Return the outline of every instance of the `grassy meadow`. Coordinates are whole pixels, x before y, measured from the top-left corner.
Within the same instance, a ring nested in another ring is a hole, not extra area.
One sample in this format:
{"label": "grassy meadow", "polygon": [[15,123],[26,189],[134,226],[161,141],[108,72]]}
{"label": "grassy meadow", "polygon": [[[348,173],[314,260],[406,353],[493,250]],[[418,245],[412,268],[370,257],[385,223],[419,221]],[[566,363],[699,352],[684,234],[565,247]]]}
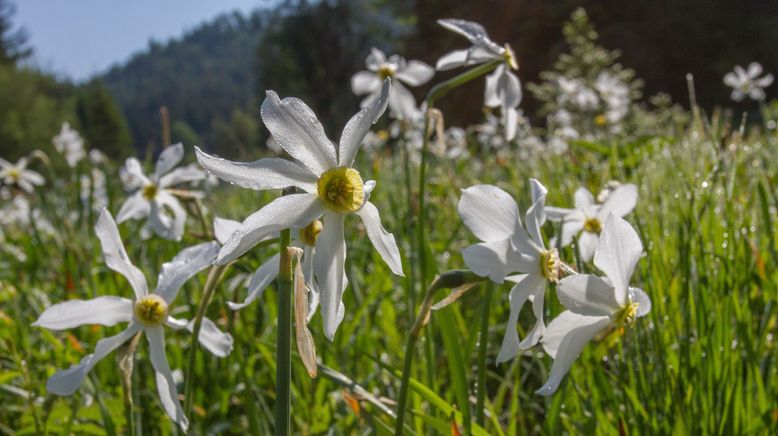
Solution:
{"label": "grassy meadow", "polygon": [[[503,365],[494,363],[508,317],[508,285],[480,284],[440,311],[434,311],[417,345],[410,388],[407,434],[741,434],[770,434],[778,428],[778,354],[775,337],[778,320],[778,138],[774,129],[742,126],[739,117],[717,112],[690,116],[687,123],[655,126],[659,134],[627,142],[572,142],[565,153],[525,153],[514,145],[498,154],[480,146],[476,135],[467,135],[471,158],[455,160],[430,155],[426,176],[426,222],[419,222],[419,165],[396,142],[371,155],[361,150],[355,165],[365,178],[378,181],[370,200],[380,208],[384,227],[396,236],[407,277],[394,276],[372,248],[357,217],[347,218],[346,316],[332,343],[323,336],[318,312],[310,323],[319,361],[318,378],[311,379],[296,354],[292,362],[292,428],[294,434],[392,434],[407,335],[423,297],[416,233],[421,224],[427,231],[428,275],[465,267],[459,250],[476,241],[456,212],[461,189],[479,183],[493,183],[513,195],[523,213],[530,204],[528,178],[536,178],[549,188],[546,204],[572,208],[574,190],[583,185],[596,194],[611,179],[639,186],[638,206],[628,217],[646,248],[632,281],[652,298],[651,314],[636,321],[611,348],[604,341],[587,345],[556,394],[547,398],[534,394],[547,377],[551,362],[539,345]],[[31,163],[48,181],[27,197],[36,211],[27,224],[4,225],[0,264],[0,434],[16,434],[177,434],[159,403],[145,339],[133,357],[122,360],[124,347],[98,363],[78,392],[68,398],[46,394],[45,382],[55,371],[79,362],[98,340],[118,332],[120,327],[85,326],[57,333],[30,325],[53,302],[104,295],[132,296],[127,280],[106,268],[93,228],[97,212],[83,201],[78,177],[89,173],[92,165],[85,160],[72,170],[56,163],[60,156],[54,155]],[[255,304],[235,313],[225,303],[243,298],[245,278],[278,249],[272,241],[254,249],[229,267],[206,313],[234,337],[234,351],[222,360],[200,350],[193,368],[188,367],[191,334],[167,331],[167,354],[171,367],[193,381],[192,434],[243,433],[272,434],[275,397],[277,295],[273,284]],[[140,239],[141,222],[133,221],[119,225],[129,256],[154,286],[161,265],[183,248],[209,239],[213,216],[241,220],[278,195],[251,191],[224,184],[206,191],[201,218],[194,201],[185,202],[190,214],[183,240]],[[203,272],[186,284],[173,307],[174,316],[193,319],[207,275]],[[117,175],[121,161],[96,165],[106,173],[108,208],[115,214],[126,197]],[[580,271],[595,272],[594,265],[577,260],[575,245],[561,249],[560,257]],[[546,293],[546,322],[562,310],[554,292]],[[518,326],[521,337],[531,323],[530,310],[523,310]],[[558,224],[548,223],[542,228],[547,239],[559,232]],[[133,367],[128,391],[121,382],[129,362]],[[187,162],[194,161],[192,144],[185,144]]]}

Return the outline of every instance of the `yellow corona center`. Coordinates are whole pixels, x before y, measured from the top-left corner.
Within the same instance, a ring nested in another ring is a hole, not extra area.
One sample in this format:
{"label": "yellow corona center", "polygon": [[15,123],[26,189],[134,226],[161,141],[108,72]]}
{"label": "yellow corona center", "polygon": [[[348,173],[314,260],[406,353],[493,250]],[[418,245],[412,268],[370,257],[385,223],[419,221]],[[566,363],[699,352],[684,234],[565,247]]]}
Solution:
{"label": "yellow corona center", "polygon": [[385,129],[383,129],[376,132],[377,137],[382,140],[385,140],[389,139],[389,132]]}
{"label": "yellow corona center", "polygon": [[348,212],[355,212],[361,208],[365,199],[363,181],[358,171],[349,167],[343,166],[328,170],[321,175],[317,184],[318,195],[327,207],[334,211],[343,213]]}
{"label": "yellow corona center", "polygon": [[594,218],[587,218],[584,223],[583,229],[588,232],[598,234],[602,231],[602,223],[598,219]]}
{"label": "yellow corona center", "polygon": [[323,226],[320,220],[316,219],[307,226],[300,231],[300,238],[302,242],[309,246],[315,246],[318,236],[322,230]]}
{"label": "yellow corona center", "polygon": [[145,198],[149,200],[153,199],[156,195],[158,190],[157,186],[154,184],[148,184],[144,186],[142,190],[142,194]]}
{"label": "yellow corona center", "polygon": [[6,172],[7,176],[15,182],[19,180],[21,175],[21,173],[19,169],[14,167],[10,167]]}
{"label": "yellow corona center", "polygon": [[626,325],[633,323],[636,318],[638,309],[638,303],[632,302],[626,306],[621,309],[615,314],[613,319],[615,324],[620,327]]}
{"label": "yellow corona center", "polygon": [[505,61],[510,68],[514,70],[518,70],[519,68],[518,62],[514,52],[510,46],[506,43],[504,47],[505,49],[504,55]]}
{"label": "yellow corona center", "polygon": [[395,69],[390,66],[386,65],[382,65],[378,70],[378,74],[381,79],[382,80],[393,77],[395,73]]}
{"label": "yellow corona center", "polygon": [[595,117],[594,121],[597,126],[605,126],[607,123],[607,119],[605,115],[600,114]]}
{"label": "yellow corona center", "polygon": [[142,324],[149,327],[162,325],[167,316],[168,305],[160,295],[152,294],[143,297],[137,300],[134,305],[133,312],[137,320]]}
{"label": "yellow corona center", "polygon": [[557,282],[559,278],[560,261],[557,249],[552,249],[543,252],[540,257],[540,268],[544,277],[551,282]]}

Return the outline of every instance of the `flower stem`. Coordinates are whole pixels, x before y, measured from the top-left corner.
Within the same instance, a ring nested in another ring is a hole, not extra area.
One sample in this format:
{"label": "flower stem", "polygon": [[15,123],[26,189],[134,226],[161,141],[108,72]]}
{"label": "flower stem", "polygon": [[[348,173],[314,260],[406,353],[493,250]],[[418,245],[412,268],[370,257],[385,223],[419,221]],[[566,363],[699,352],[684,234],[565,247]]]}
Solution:
{"label": "flower stem", "polygon": [[469,271],[457,270],[453,270],[442,274],[435,279],[427,290],[416,319],[412,327],[409,332],[406,347],[398,403],[397,416],[395,428],[395,435],[403,435],[404,420],[407,402],[409,384],[415,347],[417,341],[424,327],[428,323],[433,306],[433,297],[438,289],[455,288],[483,281],[485,279],[480,277]]}
{"label": "flower stem", "polygon": [[184,409],[186,416],[191,417],[191,413],[193,404],[193,387],[196,356],[199,343],[198,338],[202,323],[203,318],[217,286],[227,269],[227,265],[215,265],[210,268],[199,306],[193,321],[192,336],[192,341],[189,352],[187,376],[185,381],[184,400]]}
{"label": "flower stem", "polygon": [[290,228],[280,231],[280,261],[277,288],[278,292],[278,326],[276,355],[277,353],[275,420],[275,436],[290,436],[291,380],[291,343],[292,321],[292,294],[293,290],[292,275],[292,260],[288,248],[291,243],[291,233]]}
{"label": "flower stem", "polygon": [[483,427],[485,423],[485,416],[484,409],[486,394],[486,359],[488,339],[488,331],[491,301],[493,290],[493,284],[487,283],[485,291],[483,301],[481,324],[481,328],[479,336],[479,348],[477,372],[477,384],[476,415],[476,423]]}

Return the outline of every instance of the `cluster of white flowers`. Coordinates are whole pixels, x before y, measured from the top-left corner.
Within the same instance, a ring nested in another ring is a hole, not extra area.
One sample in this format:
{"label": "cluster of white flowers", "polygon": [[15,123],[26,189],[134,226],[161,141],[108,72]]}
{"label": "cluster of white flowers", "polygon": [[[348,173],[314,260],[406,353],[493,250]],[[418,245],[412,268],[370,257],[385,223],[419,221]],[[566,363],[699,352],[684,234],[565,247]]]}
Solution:
{"label": "cluster of white flowers", "polygon": [[52,138],[52,143],[57,151],[63,155],[67,163],[71,167],[75,167],[86,155],[84,148],[84,141],[78,132],[70,127],[69,123],[64,122],[59,133]]}
{"label": "cluster of white flowers", "polygon": [[[466,247],[462,253],[466,265],[475,273],[498,283],[507,281],[515,283],[509,294],[510,316],[497,361],[503,362],[540,342],[554,361],[548,381],[536,392],[548,396],[556,391],[561,381],[584,346],[597,335],[610,329],[620,329],[650,312],[650,298],[641,290],[628,285],[642,252],[642,245],[634,229],[614,212],[624,212],[617,203],[629,202],[631,193],[613,192],[602,206],[596,208],[588,197],[580,205],[585,211],[557,212],[558,216],[571,218],[564,235],[574,234],[582,225],[595,243],[594,264],[605,274],[605,278],[575,272],[561,261],[557,248],[546,248],[541,229],[550,213],[545,205],[547,189],[536,180],[531,179],[532,205],[526,212],[523,225],[515,201],[504,190],[492,185],[477,185],[464,190],[458,208],[464,223],[482,242]],[[557,297],[566,309],[546,327],[543,317],[545,293],[548,284],[557,284]],[[522,341],[515,328],[522,307],[527,300],[531,302],[536,322]],[[580,189],[576,196],[585,197]]]}

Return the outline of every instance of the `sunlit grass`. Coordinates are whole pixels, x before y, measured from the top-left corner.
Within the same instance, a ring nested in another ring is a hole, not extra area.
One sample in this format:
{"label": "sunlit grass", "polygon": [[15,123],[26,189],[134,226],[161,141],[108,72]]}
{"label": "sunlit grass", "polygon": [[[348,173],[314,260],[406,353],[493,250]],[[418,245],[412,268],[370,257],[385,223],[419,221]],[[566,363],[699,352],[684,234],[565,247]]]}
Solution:
{"label": "sunlit grass", "polygon": [[[646,252],[632,281],[650,294],[654,309],[626,332],[627,338],[608,351],[601,343],[587,346],[558,392],[548,400],[533,393],[544,381],[551,363],[539,346],[503,365],[493,364],[508,317],[508,285],[494,286],[488,325],[485,434],[569,433],[574,434],[765,434],[778,427],[778,372],[775,337],[778,320],[778,194],[775,174],[778,139],[773,132],[720,134],[728,129],[706,127],[629,144],[598,144],[606,155],[585,144],[575,144],[567,154],[525,157],[476,152],[473,158],[456,162],[433,158],[429,167],[427,223],[413,222],[418,201],[415,182],[408,197],[402,151],[386,149],[374,160],[361,153],[356,164],[366,178],[378,181],[371,200],[381,207],[384,226],[397,236],[406,272],[419,269],[410,255],[417,225],[426,226],[430,255],[439,272],[464,267],[459,250],[474,240],[455,212],[461,189],[476,183],[495,183],[516,198],[522,211],[529,207],[528,178],[535,177],[549,188],[547,204],[572,207],[573,192],[582,185],[596,193],[609,179],[638,184],[640,196],[636,210],[627,217],[641,236]],[[0,252],[0,431],[11,434],[65,433],[82,434],[121,433],[128,430],[120,372],[115,362],[121,351],[99,363],[77,395],[63,398],[46,395],[45,381],[54,371],[78,362],[99,339],[119,331],[117,327],[83,327],[58,334],[29,326],[51,302],[102,295],[132,295],[126,280],[105,268],[92,227],[96,213],[69,213],[82,210],[73,175],[58,173],[59,184],[50,182],[33,199],[60,234],[52,239],[36,228],[5,229],[5,239],[27,253],[26,263]],[[311,380],[299,359],[292,358],[292,427],[301,434],[376,432],[390,435],[400,380],[405,340],[423,294],[414,281],[393,276],[371,247],[357,218],[351,217],[346,269],[351,284],[343,297],[348,313],[333,342],[325,340],[318,313],[311,323],[320,362],[333,370]],[[238,300],[245,292],[237,275],[250,273],[278,247],[274,244],[253,250],[230,268],[207,313],[235,338],[235,350],[224,360],[199,352],[195,371],[193,432],[272,432],[275,380],[276,292],[271,287],[255,305],[232,313],[224,302]],[[450,434],[452,412],[464,410],[475,418],[478,342],[485,286],[479,286],[434,315],[417,348],[410,398],[409,430]],[[207,232],[192,218],[182,243],[154,239],[141,243],[136,221],[121,226],[130,256],[153,282],[160,265]],[[176,432],[160,406],[149,360],[136,356],[132,392],[137,430],[144,434]],[[240,220],[274,196],[221,186],[204,200],[211,214]],[[172,368],[186,370],[190,336],[169,333],[167,353]],[[178,299],[183,317],[192,318],[206,277],[203,273],[186,285]],[[111,210],[117,210],[124,198],[114,167],[108,167]],[[587,272],[595,267],[576,262],[574,246],[561,251],[562,258]],[[553,291],[547,295],[547,320],[562,310]],[[342,374],[375,396],[367,401],[360,390],[332,374]],[[551,223],[544,228],[546,238],[559,232]],[[532,325],[529,316],[520,319],[519,328]],[[147,354],[145,341],[138,353]]]}

